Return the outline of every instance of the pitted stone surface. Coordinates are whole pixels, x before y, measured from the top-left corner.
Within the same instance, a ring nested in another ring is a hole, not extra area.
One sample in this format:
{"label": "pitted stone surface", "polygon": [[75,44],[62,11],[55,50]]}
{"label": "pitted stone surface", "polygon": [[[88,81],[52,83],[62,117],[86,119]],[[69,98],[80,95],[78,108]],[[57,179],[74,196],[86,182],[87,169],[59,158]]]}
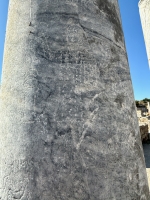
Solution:
{"label": "pitted stone surface", "polygon": [[30,1],[20,0],[10,0],[9,14],[4,59],[2,84],[0,100],[0,155],[1,161],[0,168],[0,199],[5,200],[9,199],[32,200],[130,200],[149,200],[149,194],[145,165],[136,114],[132,88],[120,18],[117,0],[47,0],[43,1],[39,0]]}

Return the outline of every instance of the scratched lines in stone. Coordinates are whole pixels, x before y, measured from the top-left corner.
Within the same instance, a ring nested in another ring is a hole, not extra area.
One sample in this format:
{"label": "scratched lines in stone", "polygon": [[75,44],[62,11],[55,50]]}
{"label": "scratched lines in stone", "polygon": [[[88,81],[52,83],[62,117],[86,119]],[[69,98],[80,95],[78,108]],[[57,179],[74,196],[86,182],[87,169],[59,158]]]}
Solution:
{"label": "scratched lines in stone", "polygon": [[66,3],[71,4],[69,3],[74,4],[78,4],[78,1],[80,0],[62,0],[64,1],[60,0],[56,0],[51,2],[52,5],[56,5],[57,6],[62,4],[63,3],[64,4]]}
{"label": "scratched lines in stone", "polygon": [[90,64],[84,63],[82,64],[77,64],[75,65],[67,64],[67,66],[60,65],[59,74],[61,75],[57,78],[64,81],[68,79],[72,81],[74,81],[75,85],[82,84],[89,84],[95,86],[96,86],[99,80],[99,71],[97,65],[98,64]]}
{"label": "scratched lines in stone", "polygon": [[[42,35],[33,37],[30,38],[29,43],[28,45],[33,57],[39,57],[39,56],[45,59],[49,62],[62,63],[71,63],[71,64],[75,63],[80,64],[83,60],[85,63],[85,52],[82,53],[82,50],[69,50],[69,48],[68,46],[68,50],[65,50],[60,48],[60,50],[53,50],[53,45],[57,45],[54,43],[58,43],[59,45],[59,39],[57,42],[57,36],[55,39],[48,35],[46,35],[43,33]],[[67,38],[63,38],[64,42],[69,42],[73,41],[79,44],[80,46],[81,42],[79,38],[76,38],[77,33],[75,32],[79,32],[78,27],[73,27],[68,26],[66,36],[63,36]],[[87,52],[86,51],[87,57],[86,55],[87,59],[89,57],[90,59],[91,55]],[[94,62],[93,58],[92,57],[91,61],[89,60],[86,61],[92,63]],[[47,24],[46,24],[42,22],[41,25],[42,27],[43,25],[47,27]],[[60,38],[61,40],[63,39],[61,38]],[[75,40],[79,39],[78,40],[78,41]]]}

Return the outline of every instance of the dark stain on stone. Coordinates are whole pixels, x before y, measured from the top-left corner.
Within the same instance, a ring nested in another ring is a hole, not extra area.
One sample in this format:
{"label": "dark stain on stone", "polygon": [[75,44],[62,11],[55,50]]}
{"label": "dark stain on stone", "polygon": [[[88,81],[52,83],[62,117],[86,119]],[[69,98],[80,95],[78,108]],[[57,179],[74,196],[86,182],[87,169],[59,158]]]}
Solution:
{"label": "dark stain on stone", "polygon": [[93,100],[99,104],[104,107],[105,106],[108,104],[109,100],[107,96],[104,96],[102,97],[99,96],[97,97]]}
{"label": "dark stain on stone", "polygon": [[91,104],[89,107],[89,111],[92,112],[97,109],[97,105],[95,104]]}
{"label": "dark stain on stone", "polygon": [[95,43],[95,38],[92,38],[88,40],[89,44]]}
{"label": "dark stain on stone", "polygon": [[132,114],[135,110],[135,102],[133,102],[131,108]]}
{"label": "dark stain on stone", "polygon": [[132,137],[135,137],[135,130],[133,130],[135,129],[131,130],[131,133]]}
{"label": "dark stain on stone", "polygon": [[65,128],[63,128],[59,130],[58,130],[57,134],[59,135],[57,136],[62,136],[66,134],[71,132],[71,128],[69,127]]}
{"label": "dark stain on stone", "polygon": [[115,47],[113,46],[111,46],[111,50],[112,54],[116,54],[117,52]]}
{"label": "dark stain on stone", "polygon": [[118,41],[123,41],[122,34],[122,28],[120,20],[118,16],[118,14],[115,7],[113,3],[112,3],[107,0],[96,0],[97,5],[99,9],[107,14],[107,17],[110,22],[114,25],[115,32],[114,36],[115,34],[115,39],[118,43]]}
{"label": "dark stain on stone", "polygon": [[123,108],[122,107],[124,100],[124,95],[122,94],[118,94],[115,100],[115,101],[118,105],[119,108]]}
{"label": "dark stain on stone", "polygon": [[110,61],[111,64],[119,61],[120,60],[118,55],[116,55],[116,56],[111,58]]}
{"label": "dark stain on stone", "polygon": [[34,34],[34,32],[30,31],[29,34]]}
{"label": "dark stain on stone", "polygon": [[84,138],[89,137],[93,136],[92,135],[92,130],[89,126],[84,136]]}

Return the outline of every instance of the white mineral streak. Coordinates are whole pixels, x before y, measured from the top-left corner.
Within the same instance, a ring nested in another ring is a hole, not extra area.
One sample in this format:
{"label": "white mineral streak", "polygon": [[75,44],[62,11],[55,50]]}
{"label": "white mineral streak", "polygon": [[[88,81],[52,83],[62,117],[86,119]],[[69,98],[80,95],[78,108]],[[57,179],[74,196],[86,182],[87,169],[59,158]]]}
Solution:
{"label": "white mineral streak", "polygon": [[139,9],[141,21],[143,32],[145,42],[147,54],[149,66],[150,68],[150,0],[140,0],[139,3]]}

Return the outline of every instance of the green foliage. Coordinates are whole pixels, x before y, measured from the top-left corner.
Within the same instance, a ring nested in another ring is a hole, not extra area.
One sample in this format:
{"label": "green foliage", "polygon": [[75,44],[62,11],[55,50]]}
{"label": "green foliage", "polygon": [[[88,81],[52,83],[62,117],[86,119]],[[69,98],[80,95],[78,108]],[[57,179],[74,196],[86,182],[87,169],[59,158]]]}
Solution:
{"label": "green foliage", "polygon": [[139,100],[135,100],[135,103],[137,107],[140,106],[144,105],[145,107],[147,104],[147,102],[150,102],[150,99],[146,98],[143,98],[145,99],[138,101]]}
{"label": "green foliage", "polygon": [[150,102],[150,99],[146,98],[141,101],[145,102]]}

